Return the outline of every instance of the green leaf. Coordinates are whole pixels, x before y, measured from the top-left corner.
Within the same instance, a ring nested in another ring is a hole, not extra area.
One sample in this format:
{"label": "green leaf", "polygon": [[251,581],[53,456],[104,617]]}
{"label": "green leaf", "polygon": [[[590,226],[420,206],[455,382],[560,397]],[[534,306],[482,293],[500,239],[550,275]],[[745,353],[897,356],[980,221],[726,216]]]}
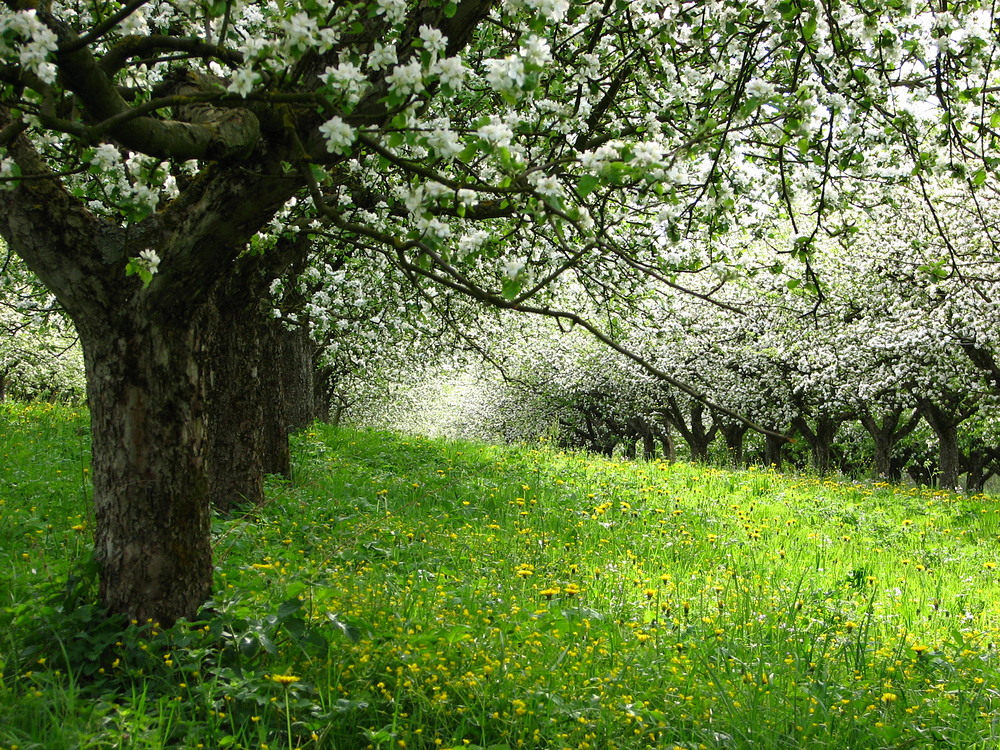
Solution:
{"label": "green leaf", "polygon": [[986,180],[987,176],[986,170],[983,168],[979,168],[973,173],[972,177],[972,181],[975,186],[980,186],[984,184]]}
{"label": "green leaf", "polygon": [[600,184],[600,179],[593,175],[583,175],[579,180],[577,186],[577,193],[581,199],[585,198],[593,192]]}
{"label": "green leaf", "polygon": [[452,18],[456,15],[458,7],[457,2],[450,2],[444,7],[443,12],[444,16],[448,18]]}
{"label": "green leaf", "polygon": [[810,41],[813,37],[817,28],[817,18],[815,13],[813,11],[802,25],[802,35],[806,42]]}
{"label": "green leaf", "polygon": [[333,626],[338,630],[353,643],[358,643],[361,639],[361,632],[359,628],[352,624],[343,620],[335,613],[328,612],[326,616]]}
{"label": "green leaf", "polygon": [[522,286],[520,280],[508,278],[504,280],[502,288],[502,295],[506,300],[511,301],[515,299],[520,294]]}
{"label": "green leaf", "polygon": [[277,616],[279,620],[284,620],[299,612],[302,608],[303,604],[302,600],[296,597],[294,597],[287,600],[280,605],[277,612]]}
{"label": "green leaf", "polygon": [[286,596],[290,599],[296,598],[305,591],[308,589],[308,585],[301,581],[295,581],[288,586],[286,590]]}

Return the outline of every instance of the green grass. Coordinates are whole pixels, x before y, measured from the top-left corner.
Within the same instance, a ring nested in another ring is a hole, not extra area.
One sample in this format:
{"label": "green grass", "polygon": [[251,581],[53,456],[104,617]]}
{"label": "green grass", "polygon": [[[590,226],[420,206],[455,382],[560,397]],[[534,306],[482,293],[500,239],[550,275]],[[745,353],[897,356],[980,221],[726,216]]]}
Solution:
{"label": "green grass", "polygon": [[1000,640],[1000,505],[990,498],[781,475],[761,470],[733,472],[682,464],[624,463],[533,448],[501,448],[318,427],[295,439],[295,485],[273,482],[266,507],[241,519],[216,522],[217,596],[202,619],[170,628],[105,620],[91,603],[95,585],[89,559],[85,415],[60,407],[0,404],[0,748],[531,748],[995,748],[1000,741],[997,644]]}

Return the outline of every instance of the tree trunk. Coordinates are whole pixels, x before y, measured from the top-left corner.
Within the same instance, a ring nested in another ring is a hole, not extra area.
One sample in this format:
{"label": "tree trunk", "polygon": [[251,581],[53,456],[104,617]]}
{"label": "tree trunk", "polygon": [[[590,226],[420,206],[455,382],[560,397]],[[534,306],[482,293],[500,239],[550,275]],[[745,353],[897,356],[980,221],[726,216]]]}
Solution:
{"label": "tree trunk", "polygon": [[314,421],[317,409],[315,399],[313,343],[306,328],[297,327],[290,330],[283,328],[281,336],[281,359],[279,364],[283,372],[283,381],[285,389],[286,427],[289,432],[294,432],[304,428]]}
{"label": "tree trunk", "polygon": [[239,508],[259,507],[264,502],[263,479],[264,400],[278,399],[279,395],[265,390],[260,375],[261,350],[259,297],[231,283],[237,276],[223,280],[214,290],[201,322],[206,332],[205,369],[208,375],[207,407],[209,422],[207,453],[210,495],[216,510],[229,515]]}
{"label": "tree trunk", "polygon": [[969,494],[976,494],[982,492],[987,478],[987,470],[988,456],[985,451],[973,449],[969,451],[965,464],[966,481],[965,482],[965,491]]}
{"label": "tree trunk", "polygon": [[913,410],[911,416],[904,422],[900,423],[904,410],[900,408],[892,410],[880,423],[871,412],[863,411],[859,414],[860,421],[874,442],[874,451],[873,455],[875,479],[897,482],[901,479],[900,467],[893,462],[893,450],[900,440],[911,432],[919,422],[921,416],[917,410]]}
{"label": "tree trunk", "polygon": [[331,368],[320,366],[314,353],[313,363],[314,409],[314,418],[321,422],[331,422],[332,398],[330,384]]}
{"label": "tree trunk", "polygon": [[783,438],[770,434],[765,435],[764,458],[764,462],[766,466],[773,467],[779,471],[782,467],[782,449],[787,441]]}
{"label": "tree trunk", "polygon": [[665,426],[659,434],[659,438],[663,455],[665,460],[671,463],[676,462],[677,457],[676,450],[676,446],[669,426]]}
{"label": "tree trunk", "polygon": [[796,416],[792,421],[793,426],[804,436],[810,446],[814,468],[819,474],[824,475],[828,474],[832,465],[832,448],[837,433],[842,422],[836,419],[821,416],[817,418],[814,430],[803,416]]}
{"label": "tree trunk", "polygon": [[749,426],[744,423],[725,419],[718,419],[713,414],[713,418],[723,435],[731,467],[738,468],[744,465],[744,442]]}
{"label": "tree trunk", "polygon": [[674,398],[670,397],[666,400],[667,406],[656,411],[669,424],[676,428],[689,448],[691,461],[700,462],[707,460],[708,450],[718,431],[718,426],[714,424],[707,429],[704,420],[705,408],[700,402],[691,402],[689,408],[685,412]]}
{"label": "tree trunk", "polygon": [[961,453],[958,442],[958,426],[971,414],[971,410],[960,411],[956,409],[949,411],[927,400],[920,402],[920,411],[938,439],[939,443],[939,457],[936,484],[942,488],[954,490],[959,487],[959,479],[961,459]]}
{"label": "tree trunk", "polygon": [[211,594],[213,572],[210,530],[211,509],[206,461],[206,382],[199,362],[202,340],[190,317],[154,320],[141,311],[116,316],[114,323],[79,326],[84,351],[93,437],[93,486],[96,523],[95,555],[100,571],[100,599],[109,611],[125,613],[142,622],[151,619],[166,627],[179,618],[192,616]]}

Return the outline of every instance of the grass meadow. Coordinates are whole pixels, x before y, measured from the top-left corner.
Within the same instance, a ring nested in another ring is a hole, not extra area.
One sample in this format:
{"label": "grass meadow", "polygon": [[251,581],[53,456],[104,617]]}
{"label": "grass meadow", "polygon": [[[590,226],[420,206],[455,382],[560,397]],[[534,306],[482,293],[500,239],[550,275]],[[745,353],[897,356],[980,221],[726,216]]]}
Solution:
{"label": "grass meadow", "polygon": [[317,426],[294,439],[295,482],[271,482],[265,508],[214,524],[218,594],[196,621],[170,627],[105,619],[94,605],[86,413],[57,405],[0,405],[0,750],[119,748],[485,749],[786,748],[995,748],[999,746],[1000,506],[993,498],[778,474],[768,470],[727,471],[688,464],[620,462],[536,447],[495,447]]}

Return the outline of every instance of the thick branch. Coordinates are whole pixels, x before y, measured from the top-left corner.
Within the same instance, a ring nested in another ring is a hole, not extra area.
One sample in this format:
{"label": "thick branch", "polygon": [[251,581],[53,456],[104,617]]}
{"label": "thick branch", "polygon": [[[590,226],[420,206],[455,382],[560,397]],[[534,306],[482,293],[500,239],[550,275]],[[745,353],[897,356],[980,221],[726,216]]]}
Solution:
{"label": "thick branch", "polygon": [[[61,49],[57,56],[61,79],[65,86],[75,94],[90,117],[98,122],[119,118],[119,123],[110,132],[111,136],[128,148],[158,158],[218,160],[250,151],[259,139],[259,122],[249,110],[204,108],[195,122],[165,121],[151,117],[127,118],[129,107],[110,78],[87,48],[76,44],[80,38],[65,24],[46,14],[42,19],[60,37]],[[195,81],[177,93],[200,91]]]}

